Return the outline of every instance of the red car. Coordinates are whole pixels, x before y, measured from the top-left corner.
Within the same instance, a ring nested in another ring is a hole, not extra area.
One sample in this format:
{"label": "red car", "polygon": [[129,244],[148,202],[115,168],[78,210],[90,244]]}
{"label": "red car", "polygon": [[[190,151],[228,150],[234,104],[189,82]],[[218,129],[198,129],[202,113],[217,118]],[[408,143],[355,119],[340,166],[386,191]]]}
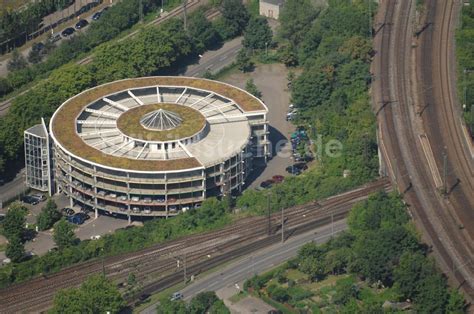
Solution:
{"label": "red car", "polygon": [[272,180],[276,183],[280,183],[284,180],[284,176],[278,175],[276,175],[272,177]]}

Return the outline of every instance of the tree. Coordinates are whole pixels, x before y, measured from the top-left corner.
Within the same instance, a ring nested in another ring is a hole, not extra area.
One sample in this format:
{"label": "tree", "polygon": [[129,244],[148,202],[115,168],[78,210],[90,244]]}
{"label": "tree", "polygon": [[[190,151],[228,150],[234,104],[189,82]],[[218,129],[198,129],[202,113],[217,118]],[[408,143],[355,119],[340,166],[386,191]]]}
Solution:
{"label": "tree", "polygon": [[8,71],[15,71],[23,69],[27,67],[28,66],[27,62],[23,56],[23,55],[20,54],[17,49],[14,49],[11,58],[8,62],[7,67]]}
{"label": "tree", "polygon": [[242,50],[239,50],[236,60],[239,70],[243,72],[248,72],[253,70],[254,64],[251,60],[246,50],[244,49],[240,49]]}
{"label": "tree", "polygon": [[462,294],[457,291],[459,290],[451,289],[449,293],[449,297],[448,302],[446,309],[446,312],[452,314],[460,314],[465,313],[466,309],[466,303]]}
{"label": "tree", "polygon": [[293,67],[297,65],[298,64],[298,60],[296,55],[295,50],[291,45],[287,44],[286,45],[282,45],[278,50],[278,56],[280,61],[288,67]]}
{"label": "tree", "polygon": [[420,282],[418,288],[419,292],[414,299],[415,307],[415,311],[422,313],[444,313],[448,300],[447,288],[446,284],[446,280],[441,274],[437,273],[426,277]]}
{"label": "tree", "polygon": [[188,313],[193,314],[207,313],[208,309],[215,303],[219,300],[216,295],[215,292],[202,292],[198,294],[191,300],[191,301],[188,308]]}
{"label": "tree", "polygon": [[253,79],[249,79],[246,81],[245,90],[248,92],[258,98],[261,98],[262,96],[262,94],[255,84]]}
{"label": "tree", "polygon": [[60,219],[54,226],[53,238],[56,244],[60,250],[73,245],[76,241],[76,238],[73,230],[73,226],[64,219]]}
{"label": "tree", "polygon": [[268,24],[268,20],[263,17],[259,16],[257,17],[252,17],[249,22],[244,32],[244,37],[243,44],[245,48],[252,49],[264,49],[271,45],[272,41],[272,31]]}
{"label": "tree", "polygon": [[57,210],[57,206],[55,202],[50,198],[49,198],[46,204],[42,209],[41,213],[39,214],[37,219],[37,223],[39,230],[46,230],[52,227],[56,221],[57,222],[61,217],[61,213]]}
{"label": "tree", "polygon": [[11,261],[15,262],[19,262],[24,258],[25,252],[23,243],[22,243],[20,238],[15,236],[16,237],[10,238],[9,237],[9,242],[6,249],[5,254],[7,257],[11,259]]}
{"label": "tree", "polygon": [[309,0],[287,0],[280,13],[279,19],[280,21],[279,35],[290,42],[293,47],[298,47],[299,45],[305,37],[310,27],[312,22],[318,13]]}
{"label": "tree", "polygon": [[249,15],[247,9],[243,4],[241,0],[223,0],[221,10],[224,22],[227,26],[230,37],[234,37],[240,35],[247,25],[249,19]]}
{"label": "tree", "polygon": [[28,62],[35,64],[41,62],[43,55],[43,54],[40,47],[36,42],[32,47],[28,54]]}
{"label": "tree", "polygon": [[211,22],[205,17],[203,10],[200,10],[193,14],[192,14],[188,21],[188,28],[190,37],[195,41],[196,45],[197,52],[201,53],[210,48],[218,44],[222,40]]}
{"label": "tree", "polygon": [[158,314],[187,314],[188,312],[187,313],[186,303],[182,300],[172,301],[168,298],[164,298],[160,300],[160,304],[158,305],[156,309]]}
{"label": "tree", "polygon": [[336,282],[335,291],[333,298],[334,303],[343,305],[347,303],[352,299],[354,298],[358,298],[359,293],[359,289],[355,283],[354,282],[353,278],[350,277],[348,278],[341,279]]}
{"label": "tree", "polygon": [[9,240],[14,238],[21,239],[24,229],[26,221],[25,216],[28,210],[20,203],[15,201],[9,208],[5,216],[3,223],[3,233]]}
{"label": "tree", "polygon": [[52,313],[118,313],[125,306],[125,302],[116,286],[105,277],[101,275],[95,275],[90,277],[82,284],[80,288],[73,288],[59,291],[54,298]]}
{"label": "tree", "polygon": [[419,292],[420,282],[426,277],[436,273],[436,269],[433,262],[420,253],[418,252],[413,253],[411,252],[405,252],[400,258],[398,266],[394,270],[394,275],[395,289],[406,299],[414,299]]}

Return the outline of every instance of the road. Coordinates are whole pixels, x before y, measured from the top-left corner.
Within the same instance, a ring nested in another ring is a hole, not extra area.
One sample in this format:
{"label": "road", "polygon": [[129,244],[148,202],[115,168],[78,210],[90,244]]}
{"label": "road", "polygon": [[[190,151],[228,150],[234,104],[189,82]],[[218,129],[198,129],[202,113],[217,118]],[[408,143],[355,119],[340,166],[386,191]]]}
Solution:
{"label": "road", "polygon": [[439,180],[433,165],[431,149],[424,139],[424,132],[420,127],[414,101],[418,97],[416,87],[419,82],[413,71],[416,67],[413,56],[417,44],[413,36],[415,1],[410,0],[404,1],[389,0],[382,2],[376,22],[375,51],[377,51],[371,68],[376,77],[373,86],[374,108],[377,115],[381,152],[392,181],[404,196],[417,225],[422,231],[424,241],[432,245],[434,254],[443,270],[465,291],[468,299],[474,296],[474,265],[472,258],[472,242],[466,232],[460,228],[459,223],[446,205],[446,201],[439,189]]}
{"label": "road", "polygon": [[[201,292],[208,291],[216,291],[220,289],[237,285],[241,288],[243,287],[243,282],[247,279],[251,278],[254,274],[260,274],[271,269],[296,256],[299,249],[303,245],[312,241],[319,243],[323,243],[330,239],[333,235],[347,229],[346,220],[336,221],[332,227],[330,224],[292,238],[283,244],[280,243],[269,247],[254,254],[246,256],[228,265],[221,269],[196,280],[195,282],[189,285],[181,291],[184,296],[184,300],[188,301]],[[157,312],[156,309],[157,303],[154,303],[140,313],[145,314],[152,314]]]}
{"label": "road", "polygon": [[[25,168],[23,168],[13,180],[4,184],[3,186],[0,186],[0,204],[2,201],[6,201],[18,195],[27,190],[27,188],[25,184]],[[0,206],[0,209],[2,209],[2,206]]]}
{"label": "road", "polygon": [[215,73],[223,68],[231,64],[235,59],[238,52],[242,47],[242,41],[243,37],[239,37],[225,43],[220,49],[208,51],[203,54],[198,63],[188,66],[184,75],[189,76],[195,77],[202,76],[208,69],[211,73]]}

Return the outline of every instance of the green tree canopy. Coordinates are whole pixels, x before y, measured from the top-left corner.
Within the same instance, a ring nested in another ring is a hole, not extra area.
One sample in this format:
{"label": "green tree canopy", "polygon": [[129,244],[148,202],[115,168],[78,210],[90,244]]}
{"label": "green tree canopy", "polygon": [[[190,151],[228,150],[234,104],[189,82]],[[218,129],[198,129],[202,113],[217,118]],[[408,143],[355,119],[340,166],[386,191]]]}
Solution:
{"label": "green tree canopy", "polygon": [[279,33],[281,37],[288,40],[293,47],[298,47],[306,36],[311,25],[318,13],[318,12],[312,5],[310,0],[287,0],[279,15],[280,25]]}
{"label": "green tree canopy", "polygon": [[209,48],[215,46],[222,41],[219,34],[216,30],[213,25],[205,16],[203,10],[199,10],[190,16],[188,23],[188,29],[189,35],[194,41],[196,45],[197,52],[201,53]]}
{"label": "green tree canopy", "polygon": [[249,18],[249,14],[246,8],[240,0],[222,0],[221,10],[223,18],[223,22],[226,26],[227,31],[229,37],[234,37],[241,34],[247,25]]}
{"label": "green tree canopy", "polygon": [[14,262],[19,262],[23,259],[25,255],[25,251],[24,246],[20,238],[15,236],[11,238],[9,238],[9,242],[6,248],[5,255],[9,258]]}
{"label": "green tree canopy", "polygon": [[56,221],[57,221],[62,217],[61,213],[57,210],[57,206],[55,202],[50,198],[48,198],[47,202],[40,213],[37,218],[37,225],[40,231],[41,230],[46,230],[52,227]]}
{"label": "green tree canopy", "polygon": [[119,313],[121,309],[126,305],[116,286],[102,275],[95,275],[90,277],[82,284],[80,288],[73,288],[59,291],[55,296],[51,313],[104,313],[108,312],[113,313]]}
{"label": "green tree canopy", "polygon": [[236,62],[240,71],[244,72],[248,72],[253,70],[254,66],[254,64],[251,60],[246,49],[242,48],[238,53],[237,55]]}
{"label": "green tree canopy", "polygon": [[9,71],[17,71],[25,68],[29,65],[21,53],[16,49],[14,49],[11,57],[7,64],[7,67]]}
{"label": "green tree canopy", "polygon": [[73,245],[76,241],[76,237],[73,228],[73,226],[69,223],[63,218],[64,219],[59,220],[54,226],[53,238],[56,244],[60,250]]}
{"label": "green tree canopy", "polygon": [[252,17],[249,22],[244,32],[244,37],[243,44],[245,48],[252,49],[264,49],[272,45],[272,31],[270,27],[266,18],[259,16],[257,17]]}
{"label": "green tree canopy", "polygon": [[16,239],[21,239],[25,226],[26,220],[25,215],[26,217],[27,209],[21,203],[17,202],[11,204],[5,216],[3,223],[3,232],[5,236],[10,240],[15,238]]}
{"label": "green tree canopy", "polygon": [[261,98],[262,96],[262,94],[258,88],[255,84],[253,79],[249,79],[246,81],[245,90],[248,92],[258,98]]}

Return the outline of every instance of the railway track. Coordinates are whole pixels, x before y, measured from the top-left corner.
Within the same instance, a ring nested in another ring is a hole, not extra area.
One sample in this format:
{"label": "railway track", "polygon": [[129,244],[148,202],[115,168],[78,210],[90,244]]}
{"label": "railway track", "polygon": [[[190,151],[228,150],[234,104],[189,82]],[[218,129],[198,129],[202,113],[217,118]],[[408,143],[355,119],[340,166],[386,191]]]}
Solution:
{"label": "railway track", "polygon": [[420,130],[415,122],[417,118],[414,107],[413,86],[417,83],[412,77],[414,66],[412,57],[414,4],[412,0],[402,1],[389,0],[382,3],[376,26],[379,30],[375,38],[375,49],[377,53],[373,65],[373,69],[376,74],[376,80],[373,86],[374,91],[373,95],[378,119],[378,128],[382,154],[387,164],[392,179],[408,204],[418,226],[424,231],[425,241],[433,245],[433,249],[444,271],[457,280],[470,299],[473,295],[473,281],[474,265],[465,262],[462,256],[472,256],[472,244],[468,241],[463,231],[459,229],[458,222],[446,206],[444,200],[436,186],[434,178],[430,173],[428,156],[422,149],[423,145],[419,136]]}
{"label": "railway track", "polygon": [[[36,312],[47,309],[51,305],[54,294],[60,289],[77,286],[89,275],[103,271],[117,283],[126,281],[129,273],[135,273],[147,289],[162,287],[159,283],[175,277],[182,269],[176,269],[176,259],[186,255],[186,263],[190,266],[189,275],[196,265],[202,266],[193,272],[198,274],[200,269],[207,269],[201,265],[213,265],[217,261],[226,260],[233,257],[235,252],[246,252],[252,248],[252,243],[267,243],[268,233],[268,217],[253,217],[240,220],[225,228],[218,230],[162,243],[140,251],[107,258],[103,261],[97,260],[77,265],[51,275],[46,278],[40,277],[24,283],[0,290],[0,307],[4,313],[27,312]],[[381,179],[362,187],[325,200],[291,208],[285,210],[286,221],[285,228],[289,232],[293,229],[309,223],[340,219],[346,216],[352,205],[361,200],[365,199],[367,195],[381,189],[390,190],[391,186],[387,179]],[[271,234],[278,234],[281,227],[281,213],[275,213],[270,216]]]}
{"label": "railway track", "polygon": [[[453,85],[455,81],[453,74],[455,70],[454,59],[454,29],[460,8],[460,2],[451,0],[442,2],[432,1],[427,4],[426,16],[424,23],[433,23],[433,27],[427,29],[425,33],[421,34],[416,55],[418,62],[417,73],[423,83],[420,87],[420,92],[432,87],[432,93],[421,93],[419,106],[426,107],[422,117],[423,125],[432,146],[437,168],[442,174],[445,166],[443,157],[446,153],[446,183],[447,187],[446,204],[469,236],[470,242],[474,242],[474,158],[471,154],[472,144],[463,131],[462,114],[456,96],[456,89]],[[443,44],[434,46],[435,42]]]}

